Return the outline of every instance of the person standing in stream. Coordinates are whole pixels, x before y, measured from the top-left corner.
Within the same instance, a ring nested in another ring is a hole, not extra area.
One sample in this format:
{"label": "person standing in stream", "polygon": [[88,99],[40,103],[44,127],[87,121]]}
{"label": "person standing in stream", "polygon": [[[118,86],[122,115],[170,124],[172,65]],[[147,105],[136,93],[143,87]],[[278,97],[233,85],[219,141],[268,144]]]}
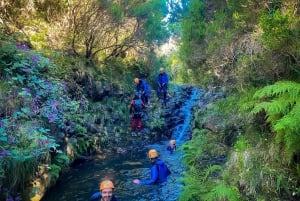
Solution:
{"label": "person standing in stream", "polygon": [[150,161],[152,165],[151,170],[151,175],[150,179],[145,180],[141,180],[137,179],[133,180],[133,183],[140,185],[144,185],[159,184],[164,182],[167,181],[167,177],[172,173],[170,171],[164,162],[160,159],[159,158],[158,152],[154,149],[150,149],[152,150],[149,150],[148,155]]}
{"label": "person standing in stream", "polygon": [[114,185],[112,181],[108,180],[105,180],[100,183],[99,188],[100,191],[93,194],[89,200],[90,201],[118,201],[118,199],[113,195]]}

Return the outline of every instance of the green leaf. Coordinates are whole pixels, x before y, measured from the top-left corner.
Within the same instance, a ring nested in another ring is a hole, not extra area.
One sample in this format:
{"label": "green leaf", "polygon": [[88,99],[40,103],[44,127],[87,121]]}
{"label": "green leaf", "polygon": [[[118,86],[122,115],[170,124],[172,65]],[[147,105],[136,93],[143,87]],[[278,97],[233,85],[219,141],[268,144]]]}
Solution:
{"label": "green leaf", "polygon": [[0,139],[0,141],[5,142],[7,142],[7,136],[1,136]]}

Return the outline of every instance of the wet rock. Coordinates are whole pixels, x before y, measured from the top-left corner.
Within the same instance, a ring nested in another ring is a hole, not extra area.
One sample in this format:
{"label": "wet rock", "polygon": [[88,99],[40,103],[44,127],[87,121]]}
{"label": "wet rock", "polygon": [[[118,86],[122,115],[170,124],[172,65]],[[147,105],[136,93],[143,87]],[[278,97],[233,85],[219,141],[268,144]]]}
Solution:
{"label": "wet rock", "polygon": [[204,128],[209,130],[215,133],[219,133],[221,130],[220,125],[220,121],[216,119],[218,118],[213,116],[211,117],[204,122],[203,125]]}
{"label": "wet rock", "polygon": [[67,136],[71,136],[75,134],[76,132],[76,123],[69,121],[68,120],[65,124],[65,134],[66,132]]}
{"label": "wet rock", "polygon": [[64,142],[65,136],[66,135],[62,132],[57,132],[56,137],[58,143],[60,143]]}
{"label": "wet rock", "polygon": [[127,153],[127,149],[122,147],[115,147],[114,150],[117,154],[123,154]]}
{"label": "wet rock", "polygon": [[99,131],[96,125],[92,123],[87,123],[86,128],[87,126],[87,131],[94,134],[99,132]]}
{"label": "wet rock", "polygon": [[84,163],[90,160],[91,160],[91,158],[87,156],[79,156],[75,158],[70,165],[72,167],[80,166]]}

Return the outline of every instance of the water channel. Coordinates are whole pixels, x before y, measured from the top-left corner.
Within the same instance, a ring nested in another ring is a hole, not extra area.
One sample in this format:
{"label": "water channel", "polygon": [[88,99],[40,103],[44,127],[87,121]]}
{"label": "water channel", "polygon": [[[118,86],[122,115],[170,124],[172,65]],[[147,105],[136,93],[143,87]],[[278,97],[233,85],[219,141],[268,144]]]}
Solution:
{"label": "water channel", "polygon": [[[61,177],[60,182],[45,195],[42,201],[88,201],[90,196],[98,190],[99,182],[105,177],[112,179],[115,184],[115,189],[114,193],[120,201],[174,201],[178,200],[179,194],[183,184],[180,179],[185,169],[183,165],[183,153],[179,148],[172,154],[166,150],[169,141],[161,141],[157,143],[145,146],[142,153],[132,153],[124,155],[115,155],[117,154],[108,155],[104,158],[97,156],[92,160],[72,169]],[[141,186],[135,184],[131,181],[135,179],[149,179],[151,165],[147,157],[147,151],[152,148],[158,150],[161,159],[165,161],[172,173],[168,178],[168,182],[158,185]],[[198,99],[200,91],[193,87],[191,91],[184,103],[180,108],[181,117],[185,117],[182,122],[172,129],[172,138],[176,140],[177,147],[179,147],[189,138],[191,131],[190,122],[192,115],[192,108]]]}

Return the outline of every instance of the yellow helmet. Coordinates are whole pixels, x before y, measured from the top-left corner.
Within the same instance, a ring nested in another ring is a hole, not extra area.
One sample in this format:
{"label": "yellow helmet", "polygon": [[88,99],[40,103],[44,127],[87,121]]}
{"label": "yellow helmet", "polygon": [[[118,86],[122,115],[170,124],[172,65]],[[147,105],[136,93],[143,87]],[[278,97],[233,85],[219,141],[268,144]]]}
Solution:
{"label": "yellow helmet", "polygon": [[114,185],[112,181],[108,180],[105,180],[101,182],[100,187],[101,192],[103,189],[113,189],[114,187]]}
{"label": "yellow helmet", "polygon": [[176,143],[176,141],[174,140],[170,140],[170,145],[175,145]]}
{"label": "yellow helmet", "polygon": [[134,78],[134,83],[138,84],[139,82],[139,78]]}
{"label": "yellow helmet", "polygon": [[150,159],[155,158],[159,157],[158,156],[158,152],[154,149],[151,149],[150,151],[149,149],[148,156]]}

